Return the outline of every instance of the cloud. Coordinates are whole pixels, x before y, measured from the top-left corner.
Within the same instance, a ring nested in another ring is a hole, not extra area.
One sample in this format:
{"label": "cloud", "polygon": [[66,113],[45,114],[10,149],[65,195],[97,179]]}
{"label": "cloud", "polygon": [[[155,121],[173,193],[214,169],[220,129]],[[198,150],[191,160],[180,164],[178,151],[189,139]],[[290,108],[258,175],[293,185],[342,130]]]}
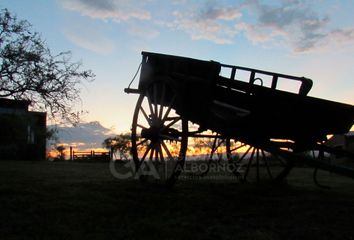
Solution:
{"label": "cloud", "polygon": [[324,47],[326,45],[334,41],[340,40],[344,42],[353,41],[354,39],[354,28],[329,30],[330,17],[314,11],[305,1],[297,0],[287,0],[289,1],[284,1],[279,5],[270,5],[262,4],[258,1],[253,1],[249,3],[247,7],[256,14],[257,22],[252,24],[240,23],[236,28],[243,30],[247,37],[254,43],[272,41],[281,39],[283,41],[287,42],[293,51],[298,52],[305,52]]}
{"label": "cloud", "polygon": [[129,27],[128,31],[131,35],[146,39],[153,39],[159,36],[159,32],[156,30],[150,27],[137,25],[138,24],[134,24]]}
{"label": "cloud", "polygon": [[199,15],[199,19],[204,19],[219,20],[217,19],[226,20],[232,20],[240,18],[242,15],[242,14],[239,9],[235,8],[226,7],[222,8],[215,8],[211,7],[201,11]]}
{"label": "cloud", "polygon": [[261,28],[257,25],[249,24],[245,22],[240,22],[235,25],[235,28],[240,32],[244,32],[249,40],[254,43],[254,44],[267,42],[272,40],[276,37],[279,36],[283,36],[287,34],[281,31],[269,31],[269,30],[265,28]]}
{"label": "cloud", "polygon": [[342,29],[335,29],[330,32],[329,31],[328,37],[336,41],[343,42],[353,42],[354,40],[354,28],[346,28]]}
{"label": "cloud", "polygon": [[[193,5],[193,7],[183,8],[173,13],[174,20],[170,23],[166,25],[173,29],[186,32],[192,39],[196,40],[205,39],[220,44],[229,44],[233,43],[238,35],[245,35],[248,40],[255,44],[265,44],[280,45],[299,53],[326,48],[334,43],[341,44],[354,42],[354,28],[340,28],[330,29],[331,21],[329,16],[315,10],[309,1],[297,0],[292,0],[276,1],[271,3],[264,1],[252,0],[239,4],[235,4],[227,6],[221,6],[209,1],[201,5]],[[191,6],[191,2],[185,0],[180,5],[186,6],[188,2]]]}
{"label": "cloud", "polygon": [[231,8],[223,7],[225,8],[207,7],[209,8],[204,8],[197,11],[193,10],[185,11],[177,11],[173,12],[174,22],[168,26],[174,29],[183,31],[189,34],[193,40],[201,40],[199,39],[209,40],[219,44],[229,44],[233,42],[233,37],[237,34],[237,30],[231,26],[225,23],[239,18],[242,16],[241,12],[236,8]]}
{"label": "cloud", "polygon": [[74,11],[80,12],[82,15],[92,17],[90,18],[109,19],[120,22],[121,21],[126,21],[132,19],[147,20],[151,18],[151,16],[149,12],[139,7],[140,5],[139,1],[119,0],[62,0],[61,2],[63,7],[69,10]]}
{"label": "cloud", "polygon": [[[314,1],[294,0],[263,1],[257,0],[245,1],[241,3],[221,1],[206,1],[174,0],[167,2],[160,0],[141,1],[135,0],[61,0],[62,4],[66,9],[78,12],[82,15],[100,19],[111,20],[117,23],[124,22],[128,34],[146,39],[153,39],[159,36],[158,28],[166,28],[188,34],[192,40],[205,40],[220,44],[233,44],[239,35],[243,35],[254,44],[286,47],[294,52],[300,53],[327,48],[340,44],[352,44],[354,40],[354,28],[334,27],[330,17],[314,8]],[[72,40],[87,48],[95,49],[90,42],[85,42],[85,39],[79,39],[71,34]],[[143,20],[150,20],[148,28],[141,24]],[[145,9],[154,7],[155,12],[151,13]],[[156,6],[163,6],[157,10]]]}
{"label": "cloud", "polygon": [[81,123],[74,127],[59,127],[49,126],[49,128],[57,128],[57,135],[61,143],[69,145],[74,146],[81,149],[88,148],[98,148],[102,147],[102,142],[108,137],[116,135],[111,129],[103,127],[99,122],[95,121],[96,122]]}
{"label": "cloud", "polygon": [[65,29],[64,31],[64,35],[72,42],[78,46],[100,54],[108,54],[112,53],[115,49],[115,45],[114,41],[106,37],[100,32],[97,29],[93,28],[89,28],[77,26],[73,26],[69,29]]}
{"label": "cloud", "polygon": [[[316,43],[325,37],[324,30],[329,21],[329,16],[320,16],[309,7],[301,1],[294,0],[296,1],[284,1],[279,5],[268,5],[259,3],[259,1],[253,1],[247,6],[256,16],[257,22],[252,24],[241,24],[241,26],[248,38],[254,42],[261,41],[259,42],[272,41],[277,37],[290,43],[292,47],[295,51],[305,51],[314,47]],[[264,36],[267,31],[268,36]]]}

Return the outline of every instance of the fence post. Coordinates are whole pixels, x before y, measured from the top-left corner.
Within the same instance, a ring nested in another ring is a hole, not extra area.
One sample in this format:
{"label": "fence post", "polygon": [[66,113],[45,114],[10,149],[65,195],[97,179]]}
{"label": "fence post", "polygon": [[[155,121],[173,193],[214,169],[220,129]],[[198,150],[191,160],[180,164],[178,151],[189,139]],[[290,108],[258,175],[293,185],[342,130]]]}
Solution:
{"label": "fence post", "polygon": [[70,146],[70,160],[73,161],[73,148],[74,147]]}

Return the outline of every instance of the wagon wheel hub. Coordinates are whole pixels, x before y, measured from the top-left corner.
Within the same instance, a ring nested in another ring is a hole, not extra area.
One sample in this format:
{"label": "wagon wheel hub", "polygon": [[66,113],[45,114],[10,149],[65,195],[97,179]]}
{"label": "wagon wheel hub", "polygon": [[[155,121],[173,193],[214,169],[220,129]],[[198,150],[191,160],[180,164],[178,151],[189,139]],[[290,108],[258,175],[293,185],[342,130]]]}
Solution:
{"label": "wagon wheel hub", "polygon": [[150,126],[150,128],[142,129],[141,132],[141,137],[144,138],[151,140],[153,142],[157,142],[161,140],[174,140],[178,141],[178,140],[181,135],[179,130],[173,128],[169,128],[163,125],[158,125],[160,126]]}
{"label": "wagon wheel hub", "polygon": [[161,128],[153,126],[149,127],[151,128],[142,129],[141,133],[141,137],[151,140],[153,142],[157,142],[159,140],[160,136],[160,132]]}

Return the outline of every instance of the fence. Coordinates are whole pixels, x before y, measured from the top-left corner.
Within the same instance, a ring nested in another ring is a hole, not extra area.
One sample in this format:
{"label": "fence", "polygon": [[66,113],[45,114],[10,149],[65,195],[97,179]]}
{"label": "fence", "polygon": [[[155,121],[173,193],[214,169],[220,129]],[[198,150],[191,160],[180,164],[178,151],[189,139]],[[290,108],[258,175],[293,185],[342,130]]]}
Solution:
{"label": "fence", "polygon": [[94,150],[88,151],[74,151],[72,147],[70,147],[70,160],[74,161],[78,160],[79,161],[83,161],[87,160],[94,161],[110,161],[112,158],[112,151],[108,151],[102,152],[103,151],[98,152],[92,151]]}

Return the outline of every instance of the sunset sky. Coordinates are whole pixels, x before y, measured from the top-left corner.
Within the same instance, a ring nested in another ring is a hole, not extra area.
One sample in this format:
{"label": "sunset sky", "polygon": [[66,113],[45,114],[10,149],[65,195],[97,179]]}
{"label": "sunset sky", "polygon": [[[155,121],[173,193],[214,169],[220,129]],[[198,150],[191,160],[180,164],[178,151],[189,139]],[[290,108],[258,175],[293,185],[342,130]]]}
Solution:
{"label": "sunset sky", "polygon": [[233,65],[237,65],[307,77],[314,80],[314,86],[309,95],[347,103],[354,104],[354,1],[317,0],[307,1],[296,0],[272,1],[250,1],[154,0],[1,0],[0,8],[7,8],[20,19],[27,19],[33,26],[34,30],[40,33],[54,53],[71,50],[74,60],[81,60],[85,68],[92,69],[96,75],[96,80],[92,83],[85,83],[82,92],[82,107],[89,111],[85,121],[100,121],[106,128],[114,127],[114,131],[129,131],[137,96],[124,94],[123,90],[129,83],[138,68],[141,58],[140,51],[150,51],[216,61]]}

